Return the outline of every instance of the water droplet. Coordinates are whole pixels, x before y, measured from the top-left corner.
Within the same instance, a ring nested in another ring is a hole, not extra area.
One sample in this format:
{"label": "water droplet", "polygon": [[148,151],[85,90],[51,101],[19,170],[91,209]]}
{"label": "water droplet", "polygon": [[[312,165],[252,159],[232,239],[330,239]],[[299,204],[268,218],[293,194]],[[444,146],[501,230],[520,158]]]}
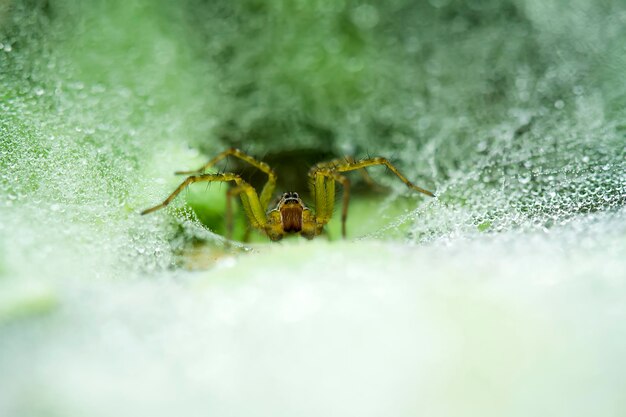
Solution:
{"label": "water droplet", "polygon": [[348,62],[346,67],[348,71],[353,72],[357,72],[361,71],[364,67],[363,63],[361,60],[357,59],[350,59]]}
{"label": "water droplet", "polygon": [[564,108],[565,104],[563,100],[558,100],[554,103],[554,107],[559,110]]}
{"label": "water droplet", "polygon": [[354,9],[351,16],[352,20],[356,26],[362,29],[371,29],[377,25],[379,20],[379,16],[378,11],[373,5],[363,4]]}
{"label": "water droplet", "polygon": [[95,84],[91,89],[92,93],[97,94],[104,93],[106,90],[107,89],[103,86],[99,84]]}

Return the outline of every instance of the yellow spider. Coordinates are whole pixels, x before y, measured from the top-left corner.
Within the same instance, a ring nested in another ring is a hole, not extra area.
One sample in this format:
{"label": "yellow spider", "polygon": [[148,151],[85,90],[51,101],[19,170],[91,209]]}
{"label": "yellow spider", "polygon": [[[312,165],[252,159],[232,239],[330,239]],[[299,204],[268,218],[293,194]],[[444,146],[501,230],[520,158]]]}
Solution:
{"label": "yellow spider", "polygon": [[[314,165],[309,172],[310,191],[315,204],[315,212],[306,206],[296,192],[284,192],[275,208],[267,211],[276,185],[277,176],[270,166],[237,149],[231,148],[221,153],[197,170],[176,172],[176,174],[191,174],[160,204],[142,211],[142,216],[165,207],[185,188],[194,182],[234,182],[235,186],[227,191],[227,235],[229,239],[232,232],[231,198],[239,194],[245,212],[251,225],[265,234],[273,241],[281,240],[286,234],[298,233],[309,240],[321,234],[324,227],[332,217],[335,199],[335,180],[343,185],[342,228],[342,237],[346,237],[346,222],[349,199],[350,181],[341,173],[383,164],[410,188],[432,197],[434,194],[413,184],[394,167],[387,159],[379,157],[355,161],[350,158],[338,159]],[[205,170],[228,156],[232,156],[248,163],[269,176],[259,196],[254,188],[235,173],[204,173]]]}

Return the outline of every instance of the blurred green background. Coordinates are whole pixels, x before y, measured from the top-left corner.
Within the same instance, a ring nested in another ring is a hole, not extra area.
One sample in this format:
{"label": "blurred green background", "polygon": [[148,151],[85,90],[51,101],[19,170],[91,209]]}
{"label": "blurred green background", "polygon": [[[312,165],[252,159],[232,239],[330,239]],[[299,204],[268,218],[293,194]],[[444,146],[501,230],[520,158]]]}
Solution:
{"label": "blurred green background", "polygon": [[[623,280],[623,216],[626,199],[626,4],[621,0],[391,0],[383,2],[347,0],[181,0],[0,0],[0,327],[0,385],[15,387],[0,394],[0,406],[23,417],[61,409],[60,415],[93,415],[97,402],[76,403],[71,395],[56,400],[45,392],[59,376],[49,367],[91,363],[94,356],[108,360],[96,336],[78,359],[46,357],[48,345],[64,352],[76,342],[74,329],[108,329],[110,316],[85,324],[84,313],[119,305],[118,283],[139,281],[148,286],[126,300],[122,321],[137,307],[149,317],[138,318],[130,333],[135,334],[163,304],[163,282],[195,282],[179,268],[179,253],[199,241],[219,249],[222,241],[225,186],[194,186],[169,209],[143,218],[138,212],[161,201],[181,181],[172,172],[196,167],[227,147],[236,146],[274,165],[282,181],[277,191],[303,191],[305,174],[311,164],[338,156],[385,156],[418,185],[436,192],[437,200],[410,194],[402,183],[382,169],[370,169],[375,181],[389,188],[384,194],[362,187],[353,200],[348,223],[348,237],[387,242],[392,253],[408,253],[402,260],[358,242],[338,249],[324,239],[313,248],[295,246],[293,260],[310,259],[335,271],[338,279],[352,276],[348,268],[388,256],[407,268],[395,278],[424,276],[457,277],[442,261],[425,270],[403,261],[456,258],[470,276],[515,277],[506,288],[518,290],[518,279],[544,278],[541,282],[565,281],[573,274],[569,260],[595,259],[590,293],[607,295]],[[315,277],[315,271],[285,261],[277,251],[265,258],[244,262],[242,280],[257,273],[274,274],[291,267],[302,280]],[[558,264],[520,277],[514,272],[517,258],[534,264],[533,236],[540,236]],[[474,245],[497,241],[502,234],[512,257],[485,272],[482,266],[494,261],[490,250],[474,252]],[[569,336],[554,342],[557,347],[576,341],[573,328],[590,313],[563,308]],[[10,379],[35,356],[40,361],[35,381]],[[614,306],[603,336],[614,335],[623,307]],[[534,296],[520,290],[521,318],[530,316]],[[176,352],[164,363],[195,362],[199,357]],[[470,242],[446,257],[436,250],[452,243]],[[244,175],[256,184],[264,175],[244,169]],[[338,281],[341,292],[354,291],[353,281]],[[238,213],[238,239],[244,235],[245,219]],[[356,303],[355,311],[366,317],[370,307]],[[228,326],[217,324],[217,333],[228,339]],[[584,304],[587,286],[573,297]],[[201,308],[184,318],[207,317]],[[337,221],[331,225],[331,238],[339,237]],[[613,353],[619,352],[620,342],[610,338]],[[192,346],[196,334],[179,336]],[[179,313],[188,306],[168,300]],[[178,327],[172,326],[163,338],[174,337]],[[217,169],[239,169],[233,161]],[[194,388],[201,386],[192,378],[183,382]],[[539,309],[549,316],[549,299]],[[600,351],[599,345],[584,345],[592,353]],[[437,252],[426,259],[420,249]],[[156,393],[170,392],[166,382]],[[355,254],[372,252],[371,260]]]}

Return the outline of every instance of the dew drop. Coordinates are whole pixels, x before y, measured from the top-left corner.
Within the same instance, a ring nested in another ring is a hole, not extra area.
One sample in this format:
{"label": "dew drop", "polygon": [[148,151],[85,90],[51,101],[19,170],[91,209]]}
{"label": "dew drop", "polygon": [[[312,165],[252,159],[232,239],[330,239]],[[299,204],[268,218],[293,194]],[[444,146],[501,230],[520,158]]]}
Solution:
{"label": "dew drop", "polygon": [[379,18],[378,10],[373,5],[364,4],[357,7],[352,13],[352,19],[356,26],[362,29],[372,29],[378,24]]}

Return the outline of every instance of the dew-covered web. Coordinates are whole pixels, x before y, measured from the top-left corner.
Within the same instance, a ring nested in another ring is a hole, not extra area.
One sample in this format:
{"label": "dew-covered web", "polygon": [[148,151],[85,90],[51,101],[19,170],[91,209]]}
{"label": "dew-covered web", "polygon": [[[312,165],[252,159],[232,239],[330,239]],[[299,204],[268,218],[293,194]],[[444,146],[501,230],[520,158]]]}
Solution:
{"label": "dew-covered web", "polygon": [[[626,128],[623,45],[626,40],[626,7],[619,1],[385,1],[186,1],[181,3],[141,0],[102,2],[0,0],[0,416],[191,415],[245,416],[254,415],[611,416],[624,414],[626,234]],[[328,154],[388,157],[413,181],[437,194],[435,199],[409,194],[402,183],[382,169],[371,168],[372,177],[392,190],[369,207],[356,193],[350,221],[376,225],[354,239],[260,245],[245,255],[200,222],[202,215],[222,220],[225,185],[197,186],[210,195],[203,214],[184,206],[200,193],[187,192],[168,209],[143,217],[138,212],[161,201],[181,180],[173,171],[196,167],[229,145],[260,155],[311,149]],[[199,242],[208,243],[211,269],[194,273],[180,267],[180,254]]]}

